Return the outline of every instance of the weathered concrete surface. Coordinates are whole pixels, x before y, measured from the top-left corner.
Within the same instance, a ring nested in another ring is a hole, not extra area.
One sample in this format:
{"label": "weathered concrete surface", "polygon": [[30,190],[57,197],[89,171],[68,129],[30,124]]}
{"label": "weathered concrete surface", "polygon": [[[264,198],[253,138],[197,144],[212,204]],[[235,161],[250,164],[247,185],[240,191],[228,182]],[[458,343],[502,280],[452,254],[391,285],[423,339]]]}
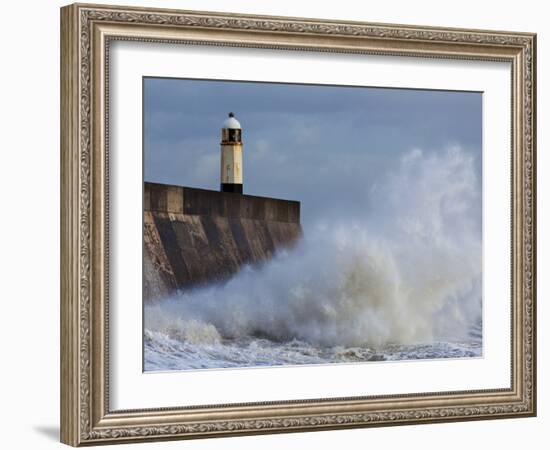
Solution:
{"label": "weathered concrete surface", "polygon": [[243,264],[256,264],[269,259],[278,248],[293,246],[301,235],[299,202],[175,186],[145,183],[144,200],[144,254],[143,258],[144,284],[144,300],[151,301],[167,295],[178,289],[184,289],[214,281],[226,279],[237,272]]}

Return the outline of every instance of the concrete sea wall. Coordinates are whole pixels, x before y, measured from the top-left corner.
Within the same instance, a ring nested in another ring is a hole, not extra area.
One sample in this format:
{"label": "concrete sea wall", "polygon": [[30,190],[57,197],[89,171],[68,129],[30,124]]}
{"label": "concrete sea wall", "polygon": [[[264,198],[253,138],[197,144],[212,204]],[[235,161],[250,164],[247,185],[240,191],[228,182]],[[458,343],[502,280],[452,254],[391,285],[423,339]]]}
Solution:
{"label": "concrete sea wall", "polygon": [[300,202],[152,183],[144,183],[144,212],[143,233],[144,237],[143,260],[143,293],[145,301],[149,302],[170,294],[179,289],[187,289],[214,281],[221,281],[228,278],[246,264],[258,264],[269,259],[277,249],[291,246],[301,237]]}

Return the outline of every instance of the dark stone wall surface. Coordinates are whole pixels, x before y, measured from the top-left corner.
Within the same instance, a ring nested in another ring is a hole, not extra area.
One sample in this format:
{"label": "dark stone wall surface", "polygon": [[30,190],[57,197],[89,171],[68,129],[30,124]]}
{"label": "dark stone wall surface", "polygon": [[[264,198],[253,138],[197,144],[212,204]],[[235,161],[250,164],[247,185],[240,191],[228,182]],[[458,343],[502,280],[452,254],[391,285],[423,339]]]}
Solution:
{"label": "dark stone wall surface", "polygon": [[144,183],[144,213],[143,232],[144,238],[143,261],[143,295],[145,301],[150,302],[179,290],[183,290],[216,281],[223,281],[235,273],[245,264],[258,264],[271,258],[277,249],[293,246],[301,236],[300,202],[175,186]]}

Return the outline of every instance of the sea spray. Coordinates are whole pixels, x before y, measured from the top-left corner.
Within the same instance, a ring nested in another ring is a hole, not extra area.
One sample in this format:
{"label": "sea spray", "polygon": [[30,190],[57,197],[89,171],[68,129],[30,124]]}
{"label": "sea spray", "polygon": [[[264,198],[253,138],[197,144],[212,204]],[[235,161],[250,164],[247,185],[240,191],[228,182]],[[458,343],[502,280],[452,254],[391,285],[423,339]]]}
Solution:
{"label": "sea spray", "polygon": [[[350,220],[328,218],[305,232],[302,241],[293,249],[278,252],[273,259],[259,266],[246,266],[229,281],[181,293],[145,309],[145,329],[149,340],[162,336],[192,346],[180,358],[190,358],[197,345],[205,345],[216,354],[214,367],[260,364],[264,359],[247,364],[239,361],[248,346],[262,342],[274,352],[272,364],[278,364],[274,346],[284,355],[292,342],[309,350],[298,358],[311,363],[331,355],[331,360],[338,360],[338,355],[359,353],[369,355],[376,349],[440,342],[464,342],[470,340],[471,329],[481,324],[481,197],[473,157],[458,147],[451,147],[442,152],[430,153],[414,150],[405,154],[397,167],[365,193],[365,210]],[[180,365],[176,367],[211,367],[201,353],[200,364]],[[236,345],[239,350],[222,363],[224,353]],[[405,356],[397,349],[394,354]],[[355,349],[350,353],[342,349]]]}

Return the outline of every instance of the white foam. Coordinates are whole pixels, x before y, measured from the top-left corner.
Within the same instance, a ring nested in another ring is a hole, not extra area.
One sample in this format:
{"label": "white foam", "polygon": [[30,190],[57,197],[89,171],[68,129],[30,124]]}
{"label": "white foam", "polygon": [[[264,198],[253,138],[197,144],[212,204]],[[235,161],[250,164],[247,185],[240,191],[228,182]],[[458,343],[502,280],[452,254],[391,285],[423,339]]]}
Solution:
{"label": "white foam", "polygon": [[260,267],[246,267],[228,282],[184,293],[165,300],[159,306],[145,308],[145,328],[191,343],[216,343],[221,338],[240,339],[251,336],[260,336],[282,342],[297,340],[321,347],[352,346],[378,348],[392,344],[406,345],[445,340],[457,342],[468,338],[470,329],[481,322],[481,212],[480,183],[476,176],[473,156],[456,146],[434,154],[415,149],[403,155],[399,165],[380,183],[365,193],[365,205],[372,205],[357,219],[338,218],[321,223],[306,232],[302,243],[293,250],[278,253],[272,260]]}

